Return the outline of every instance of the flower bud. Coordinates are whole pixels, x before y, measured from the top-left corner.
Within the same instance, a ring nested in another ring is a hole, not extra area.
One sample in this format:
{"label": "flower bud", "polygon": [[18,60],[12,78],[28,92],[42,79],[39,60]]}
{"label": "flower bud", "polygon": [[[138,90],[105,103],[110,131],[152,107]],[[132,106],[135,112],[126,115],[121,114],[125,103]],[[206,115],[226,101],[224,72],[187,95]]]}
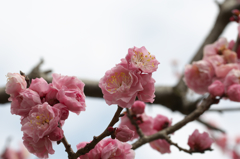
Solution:
{"label": "flower bud", "polygon": [[144,113],[145,105],[145,103],[141,101],[135,101],[132,107],[131,108],[132,113],[135,114],[140,114]]}
{"label": "flower bud", "polygon": [[133,139],[134,133],[135,132],[131,130],[125,125],[122,126],[116,129],[115,134],[116,137],[119,141],[126,142]]}

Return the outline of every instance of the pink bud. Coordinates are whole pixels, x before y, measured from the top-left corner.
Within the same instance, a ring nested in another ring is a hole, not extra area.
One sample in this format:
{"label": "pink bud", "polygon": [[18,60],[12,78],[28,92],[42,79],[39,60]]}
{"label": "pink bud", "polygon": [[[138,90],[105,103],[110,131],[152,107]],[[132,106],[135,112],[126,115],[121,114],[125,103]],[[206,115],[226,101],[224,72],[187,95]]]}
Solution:
{"label": "pink bud", "polygon": [[63,130],[61,128],[57,127],[56,128],[53,132],[52,131],[49,135],[49,139],[53,141],[58,141],[62,139],[63,137]]}
{"label": "pink bud", "polygon": [[145,103],[141,101],[135,101],[132,107],[131,108],[133,114],[140,114],[144,113],[145,105]]}
{"label": "pink bud", "polygon": [[7,76],[8,80],[6,86],[6,90],[5,88],[6,93],[12,96],[14,96],[18,95],[21,90],[26,89],[27,85],[27,84],[24,77],[17,73],[8,73]]}
{"label": "pink bud", "polygon": [[217,80],[213,82],[208,88],[209,93],[214,96],[222,96],[224,93],[224,86],[222,82],[218,80]]}
{"label": "pink bud", "polygon": [[123,142],[126,142],[133,139],[134,133],[134,131],[130,130],[126,125],[122,125],[122,126],[116,129],[115,135],[117,139]]}
{"label": "pink bud", "polygon": [[208,133],[204,132],[205,133],[198,133],[200,132],[196,129],[193,133],[193,134],[189,136],[188,142],[188,146],[189,145],[191,150],[198,151],[202,151],[207,149],[211,147],[211,145],[213,142],[213,140],[209,137]]}

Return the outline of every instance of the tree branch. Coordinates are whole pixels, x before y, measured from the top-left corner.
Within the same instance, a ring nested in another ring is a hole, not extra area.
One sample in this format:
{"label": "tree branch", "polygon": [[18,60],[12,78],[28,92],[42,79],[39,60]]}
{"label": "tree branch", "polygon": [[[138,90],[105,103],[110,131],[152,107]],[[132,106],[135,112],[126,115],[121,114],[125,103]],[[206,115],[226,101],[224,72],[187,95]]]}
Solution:
{"label": "tree branch", "polygon": [[[226,133],[225,130],[223,130],[212,125],[204,121],[199,118],[195,120],[202,124],[206,126],[208,128],[212,130],[219,131],[223,133]],[[209,111],[209,110],[208,109],[208,111]]]}

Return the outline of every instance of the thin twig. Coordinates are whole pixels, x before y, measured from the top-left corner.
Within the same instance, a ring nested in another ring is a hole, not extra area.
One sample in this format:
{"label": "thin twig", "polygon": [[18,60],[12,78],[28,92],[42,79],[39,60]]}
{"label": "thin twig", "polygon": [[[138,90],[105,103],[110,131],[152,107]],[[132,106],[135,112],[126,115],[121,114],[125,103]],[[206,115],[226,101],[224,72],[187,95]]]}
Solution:
{"label": "thin twig", "polygon": [[209,109],[212,104],[216,103],[216,99],[212,98],[213,97],[209,95],[206,99],[203,99],[203,100],[199,105],[196,110],[191,113],[184,118],[184,119],[173,125],[152,135],[148,136],[146,136],[143,138],[138,139],[135,143],[132,144],[132,149],[135,149],[145,144],[146,143],[159,139],[164,139],[166,135],[173,133],[178,130],[184,126],[188,123],[196,119],[201,115],[207,110]]}
{"label": "thin twig", "polygon": [[212,125],[204,121],[199,118],[195,120],[202,124],[209,128],[209,129],[222,132],[222,133],[226,133],[225,130],[223,130]]}
{"label": "thin twig", "polygon": [[139,127],[135,120],[133,119],[130,112],[128,108],[126,108],[127,112],[127,115],[129,119],[131,122],[131,124],[135,126],[137,132],[141,139],[142,138],[144,137],[144,135],[142,131]]}
{"label": "thin twig", "polygon": [[87,153],[94,148],[97,143],[107,136],[111,135],[111,131],[110,133],[108,130],[109,127],[113,127],[115,124],[116,123],[119,121],[119,117],[123,108],[122,108],[118,106],[118,108],[113,117],[111,121],[107,127],[104,131],[103,133],[96,137],[95,135],[93,138],[93,139],[90,143],[86,144],[86,146],[85,147],[78,150],[71,159],[77,159],[78,157]]}
{"label": "thin twig", "polygon": [[208,112],[216,112],[223,113],[225,111],[240,111],[240,108],[224,108],[220,109],[209,109]]}

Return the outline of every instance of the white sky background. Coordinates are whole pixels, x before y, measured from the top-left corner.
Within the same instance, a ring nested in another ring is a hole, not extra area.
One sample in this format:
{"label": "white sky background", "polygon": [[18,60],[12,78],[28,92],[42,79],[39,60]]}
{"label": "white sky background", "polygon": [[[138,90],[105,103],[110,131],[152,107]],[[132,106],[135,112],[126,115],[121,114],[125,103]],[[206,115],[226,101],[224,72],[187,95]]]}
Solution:
{"label": "white sky background", "polygon": [[[21,70],[27,73],[43,58],[45,62],[41,69],[52,69],[54,72],[66,75],[76,76],[80,78],[99,80],[103,75],[123,58],[127,53],[128,48],[135,46],[139,47],[144,46],[160,61],[159,70],[152,75],[156,80],[156,84],[174,85],[177,80],[174,76],[170,66],[171,60],[176,59],[180,62],[179,70],[182,71],[185,65],[192,57],[210,30],[213,24],[218,11],[217,7],[213,0],[150,0],[146,1],[140,0],[130,0],[112,1],[114,0],[64,1],[60,0],[52,1],[40,0],[42,1],[11,0],[5,1],[1,0],[0,6],[0,86],[6,85],[6,79],[5,75],[9,72],[18,72]],[[76,151],[75,145],[83,141],[90,141],[94,135],[100,134],[108,124],[117,106],[108,106],[104,100],[91,98],[87,97],[87,110],[78,116],[72,113],[63,128],[67,138]],[[0,109],[0,151],[2,150],[6,139],[10,135],[13,139],[11,145],[15,147],[21,139],[22,135],[18,116],[10,114],[10,108],[9,104],[5,104]],[[190,155],[183,152],[179,152],[175,147],[171,147],[172,153],[163,155],[146,145],[136,150],[136,159],[157,158],[171,159],[176,158],[195,159],[210,158],[227,159],[214,145],[215,151],[204,154],[198,154]],[[233,136],[240,133],[239,126],[233,123],[239,120],[240,112],[233,112],[220,115],[215,113],[207,113],[208,120],[213,120],[217,122]],[[177,132],[172,137],[174,141],[187,148],[187,140],[189,135],[198,127],[202,133],[205,129],[199,124],[194,122]],[[173,123],[175,123],[184,117],[178,113],[173,113],[167,109],[159,106],[155,106],[147,109],[147,114],[155,116],[160,113],[173,119]],[[67,155],[62,144],[53,146],[56,152],[51,158],[67,158]],[[223,34],[230,40],[236,37],[237,29],[237,25],[232,24]],[[229,102],[221,102],[219,106],[214,106],[214,108],[235,105]]]}

